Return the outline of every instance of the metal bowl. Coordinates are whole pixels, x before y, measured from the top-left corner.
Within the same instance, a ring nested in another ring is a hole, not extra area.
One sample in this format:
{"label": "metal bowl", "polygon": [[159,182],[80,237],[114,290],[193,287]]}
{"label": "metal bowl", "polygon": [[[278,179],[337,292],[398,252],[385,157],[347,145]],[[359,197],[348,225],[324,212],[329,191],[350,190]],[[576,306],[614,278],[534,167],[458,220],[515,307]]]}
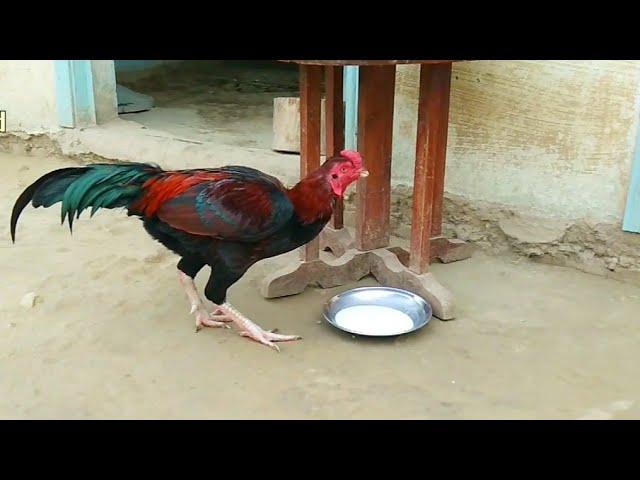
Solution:
{"label": "metal bowl", "polygon": [[[432,316],[432,308],[423,298],[405,290],[387,287],[363,287],[344,292],[335,296],[326,303],[323,313],[325,320],[333,326],[339,329],[355,335],[378,337],[396,336],[413,332],[428,324]],[[409,329],[400,327],[397,331],[391,333],[388,328],[383,332],[378,333],[370,332],[365,333],[349,329],[337,323],[336,318],[339,312],[353,306],[381,306],[393,309],[405,314],[413,321],[413,326]]]}

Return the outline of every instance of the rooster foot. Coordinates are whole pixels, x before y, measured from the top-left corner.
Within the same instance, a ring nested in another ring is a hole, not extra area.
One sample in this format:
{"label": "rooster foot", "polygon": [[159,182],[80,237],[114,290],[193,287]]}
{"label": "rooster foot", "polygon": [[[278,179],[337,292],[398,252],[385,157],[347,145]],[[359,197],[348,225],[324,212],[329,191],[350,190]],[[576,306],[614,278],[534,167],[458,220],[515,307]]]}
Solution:
{"label": "rooster foot", "polygon": [[216,328],[231,328],[226,324],[233,320],[216,315],[217,313],[221,312],[220,308],[216,306],[217,310],[213,313],[209,314],[204,307],[203,303],[197,291],[193,278],[178,270],[178,276],[181,284],[190,302],[191,306],[190,314],[195,314],[195,331],[199,332],[201,328],[205,327]]}
{"label": "rooster foot", "polygon": [[277,329],[266,331],[247,318],[230,305],[225,303],[219,309],[224,312],[222,316],[214,315],[214,318],[224,318],[227,322],[229,319],[238,327],[241,336],[249,338],[259,343],[269,347],[279,352],[280,349],[276,342],[285,342],[301,340],[302,336],[292,335],[284,335],[277,333]]}
{"label": "rooster foot", "polygon": [[275,342],[283,342],[294,341],[302,339],[302,336],[292,335],[282,335],[273,333],[269,331],[265,331],[261,330],[260,333],[251,332],[245,331],[240,332],[240,336],[247,337],[257,342],[270,347],[279,352],[280,350],[279,346]]}
{"label": "rooster foot", "polygon": [[208,313],[204,308],[197,308],[191,313],[195,313],[196,321],[196,325],[195,329],[196,333],[200,331],[203,327],[218,328],[231,328],[228,324],[233,321],[225,316]]}

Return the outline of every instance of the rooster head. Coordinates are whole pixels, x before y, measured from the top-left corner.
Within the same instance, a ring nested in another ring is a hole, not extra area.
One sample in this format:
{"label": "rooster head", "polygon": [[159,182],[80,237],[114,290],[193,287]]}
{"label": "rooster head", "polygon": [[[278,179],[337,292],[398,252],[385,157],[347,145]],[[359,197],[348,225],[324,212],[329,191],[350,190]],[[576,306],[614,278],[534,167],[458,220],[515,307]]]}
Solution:
{"label": "rooster head", "polygon": [[348,186],[360,178],[368,176],[369,172],[364,168],[361,155],[358,152],[349,150],[343,150],[340,155],[327,160],[323,166],[323,170],[325,170],[330,185],[335,195],[339,197],[343,197],[344,193]]}

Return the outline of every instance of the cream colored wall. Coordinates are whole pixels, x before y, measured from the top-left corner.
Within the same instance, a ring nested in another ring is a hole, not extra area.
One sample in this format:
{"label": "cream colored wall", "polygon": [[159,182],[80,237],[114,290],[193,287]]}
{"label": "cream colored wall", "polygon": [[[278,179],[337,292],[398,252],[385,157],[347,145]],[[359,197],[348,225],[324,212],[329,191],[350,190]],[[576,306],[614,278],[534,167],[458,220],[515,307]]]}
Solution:
{"label": "cream colored wall", "polygon": [[56,106],[56,98],[54,64],[53,60],[0,60],[0,110],[7,110],[7,131],[19,131],[31,133],[40,133],[58,130],[58,122]]}
{"label": "cream colored wall", "polygon": [[[33,61],[0,60],[0,110],[7,110],[7,132],[44,133],[60,130],[56,102],[55,64],[53,60]],[[92,60],[92,68],[97,122],[103,124],[117,117],[116,81],[113,60]]]}
{"label": "cream colored wall", "polygon": [[[483,200],[506,205],[520,212],[562,217],[589,219],[593,221],[620,222],[623,215],[639,117],[640,61],[475,61],[454,64],[451,105],[446,190],[473,200]],[[419,66],[402,66],[398,69],[396,91],[396,115],[394,127],[394,178],[396,182],[411,183],[413,172]]]}

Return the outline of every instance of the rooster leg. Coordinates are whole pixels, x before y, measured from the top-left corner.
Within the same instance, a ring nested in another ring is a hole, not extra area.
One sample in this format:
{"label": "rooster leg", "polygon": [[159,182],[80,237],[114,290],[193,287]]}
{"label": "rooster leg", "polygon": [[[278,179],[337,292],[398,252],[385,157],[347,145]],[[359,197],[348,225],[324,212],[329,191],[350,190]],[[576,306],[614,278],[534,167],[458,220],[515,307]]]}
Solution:
{"label": "rooster leg", "polygon": [[213,318],[220,319],[227,321],[231,320],[239,329],[242,336],[247,337],[257,342],[274,349],[279,352],[279,346],[274,342],[282,342],[293,341],[302,339],[302,336],[292,335],[283,335],[270,331],[266,331],[244,316],[228,303],[224,303],[218,308],[224,313],[221,315],[214,315]]}
{"label": "rooster leg", "polygon": [[[196,333],[204,326],[214,328],[218,328],[222,327],[226,328],[230,328],[228,324],[231,320],[225,316],[212,314],[208,313],[204,307],[202,300],[197,292],[193,278],[187,275],[183,271],[178,271],[179,280],[191,304],[191,314],[195,314],[196,326]],[[222,310],[218,307],[215,313],[216,313]]]}

